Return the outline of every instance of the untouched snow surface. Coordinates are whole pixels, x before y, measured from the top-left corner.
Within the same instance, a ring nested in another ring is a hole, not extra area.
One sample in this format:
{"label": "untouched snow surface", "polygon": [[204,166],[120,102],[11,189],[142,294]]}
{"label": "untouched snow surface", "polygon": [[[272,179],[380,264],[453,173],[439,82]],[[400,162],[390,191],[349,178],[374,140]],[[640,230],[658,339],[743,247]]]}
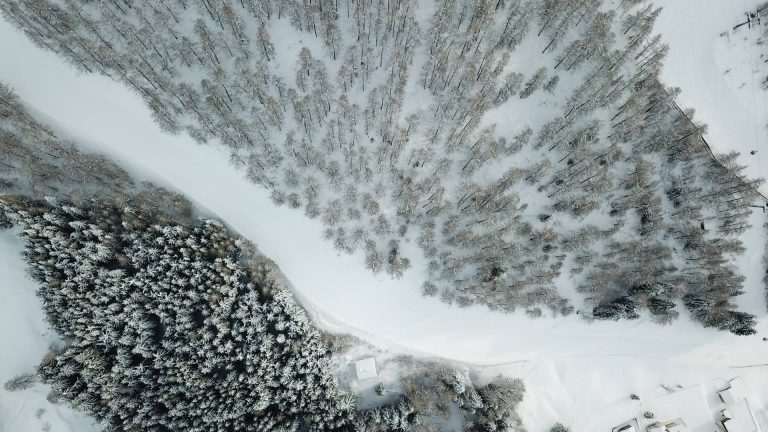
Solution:
{"label": "untouched snow surface", "polygon": [[[214,146],[200,146],[184,135],[173,137],[160,133],[140,98],[125,88],[103,77],[79,75],[52,54],[39,50],[7,23],[0,20],[0,80],[10,84],[28,105],[49,116],[53,125],[97,150],[106,152],[137,175],[171,185],[210,210],[252,241],[282,268],[318,325],[324,329],[348,332],[395,351],[447,358],[476,365],[485,376],[502,372],[525,378],[529,391],[520,412],[531,432],[544,432],[557,420],[571,425],[574,431],[603,431],[641,413],[642,404],[628,399],[629,393],[652,394],[661,384],[690,386],[718,377],[749,376],[757,405],[768,403],[768,375],[765,367],[733,368],[767,363],[768,343],[761,340],[768,332],[762,281],[765,231],[757,228],[748,239],[748,252],[742,261],[748,293],[738,299],[743,310],[759,315],[758,335],[741,338],[699,327],[684,314],[669,328],[657,326],[645,318],[631,322],[586,324],[576,315],[567,318],[531,320],[523,314],[505,315],[478,308],[461,309],[421,297],[419,286],[424,272],[421,260],[414,260],[414,267],[401,281],[372,275],[362,267],[362,256],[338,256],[330,244],[321,239],[321,223],[307,219],[301,212],[273,205],[265,191],[249,183],[228,164],[228,155]],[[766,217],[757,211],[751,222],[761,228]],[[675,64],[679,71],[685,72],[685,67]],[[718,22],[726,20],[718,13]]]}

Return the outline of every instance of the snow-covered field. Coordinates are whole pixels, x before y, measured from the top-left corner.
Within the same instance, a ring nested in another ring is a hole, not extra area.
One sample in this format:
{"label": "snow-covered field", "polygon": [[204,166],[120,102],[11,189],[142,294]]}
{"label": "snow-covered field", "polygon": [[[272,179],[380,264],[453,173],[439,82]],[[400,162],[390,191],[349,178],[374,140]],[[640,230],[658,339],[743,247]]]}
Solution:
{"label": "snow-covered field", "polygon": [[[388,349],[452,359],[475,365],[485,374],[507,373],[525,378],[529,391],[520,412],[531,432],[543,432],[557,420],[571,425],[575,431],[604,431],[642,412],[645,395],[655,394],[661,384],[690,386],[719,377],[746,376],[756,407],[768,405],[768,369],[738,367],[768,363],[768,322],[762,284],[765,233],[744,239],[749,249],[741,263],[749,292],[738,299],[743,309],[760,317],[757,336],[739,337],[699,327],[685,316],[666,329],[644,319],[632,322],[584,323],[577,314],[567,318],[532,320],[523,314],[507,315],[492,313],[481,307],[460,309],[421,296],[418,284],[424,273],[423,263],[416,262],[404,279],[396,281],[368,273],[361,264],[362,256],[338,255],[329,243],[321,239],[322,228],[296,211],[273,205],[265,191],[249,183],[228,164],[228,155],[212,146],[199,146],[186,136],[169,137],[158,130],[140,99],[122,86],[100,76],[80,76],[52,54],[41,51],[8,24],[0,20],[0,80],[11,85],[24,101],[48,117],[63,130],[96,149],[106,152],[137,174],[169,184],[210,210],[251,240],[268,256],[275,260],[291,281],[298,295],[320,327],[354,334]],[[748,158],[755,129],[747,129],[750,111],[732,78],[723,74],[722,63],[744,61],[744,57],[724,61],[729,39],[717,36],[743,17],[740,2],[680,0],[669,4],[659,23],[672,49],[664,75],[669,84],[683,87],[682,105],[697,107],[697,118],[710,124],[709,138],[717,150],[742,149]],[[5,379],[7,366],[29,370],[45,350],[46,338],[40,336],[40,312],[36,312],[38,327],[31,327],[35,342],[24,350],[4,349],[11,343],[7,326],[16,322],[2,317],[0,379]],[[40,430],[29,418],[36,408],[17,400],[0,399],[0,425],[11,431]],[[23,275],[20,261],[1,255],[4,266],[0,272],[4,283]],[[6,232],[0,245],[0,254],[14,254],[19,249]],[[18,406],[30,412],[24,425],[8,423]],[[761,228],[766,219],[762,213],[754,213],[751,223]],[[768,168],[768,147],[757,155],[765,158],[761,163]],[[630,401],[628,394],[637,393],[644,400]],[[764,127],[757,136],[766,144]],[[15,308],[4,296],[3,307]],[[28,391],[17,398],[33,397]]]}

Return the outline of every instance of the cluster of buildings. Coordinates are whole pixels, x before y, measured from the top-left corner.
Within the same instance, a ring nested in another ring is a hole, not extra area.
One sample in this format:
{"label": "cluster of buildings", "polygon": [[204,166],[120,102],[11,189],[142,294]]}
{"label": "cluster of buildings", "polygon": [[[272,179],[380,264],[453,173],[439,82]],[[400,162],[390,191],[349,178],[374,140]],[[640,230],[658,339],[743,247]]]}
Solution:
{"label": "cluster of buildings", "polygon": [[645,415],[632,419],[613,428],[612,432],[756,432],[760,431],[741,378],[737,377],[729,381],[719,380],[670,392],[643,403]]}

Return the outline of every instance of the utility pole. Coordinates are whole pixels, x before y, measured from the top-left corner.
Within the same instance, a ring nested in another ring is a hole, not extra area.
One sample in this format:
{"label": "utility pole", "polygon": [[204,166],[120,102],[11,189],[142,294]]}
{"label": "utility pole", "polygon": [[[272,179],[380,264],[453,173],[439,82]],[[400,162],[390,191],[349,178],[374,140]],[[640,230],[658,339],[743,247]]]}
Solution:
{"label": "utility pole", "polygon": [[737,25],[732,28],[735,30],[744,25],[748,25],[750,29],[754,26],[759,26],[761,23],[761,14],[764,9],[753,12],[745,12],[746,17],[746,21]]}

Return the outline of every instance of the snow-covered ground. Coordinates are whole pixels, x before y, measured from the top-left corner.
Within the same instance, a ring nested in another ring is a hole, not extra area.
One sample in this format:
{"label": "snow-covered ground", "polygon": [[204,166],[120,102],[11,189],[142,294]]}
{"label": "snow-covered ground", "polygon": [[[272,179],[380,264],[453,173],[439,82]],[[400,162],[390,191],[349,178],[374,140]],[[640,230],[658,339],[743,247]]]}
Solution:
{"label": "snow-covered ground", "polygon": [[[362,256],[338,256],[330,244],[321,239],[322,226],[297,211],[273,205],[265,191],[249,183],[228,164],[227,154],[212,146],[199,146],[186,136],[171,137],[160,133],[140,99],[122,86],[102,77],[79,75],[52,54],[41,51],[8,24],[0,20],[0,80],[11,85],[25,102],[51,118],[61,130],[110,155],[137,174],[169,184],[210,210],[251,240],[279,265],[320,327],[348,332],[391,350],[420,353],[475,364],[485,375],[502,372],[524,377],[529,388],[521,413],[530,432],[542,432],[558,419],[571,425],[575,431],[601,431],[639,414],[643,406],[628,398],[629,393],[652,394],[661,384],[689,386],[718,377],[749,376],[756,406],[768,405],[768,372],[762,367],[733,369],[768,362],[768,343],[761,340],[768,332],[762,281],[765,232],[747,238],[749,251],[742,261],[748,293],[738,299],[743,310],[759,315],[758,335],[745,338],[701,328],[684,315],[669,328],[659,327],[646,319],[630,322],[585,324],[576,314],[567,318],[530,320],[525,314],[505,315],[489,312],[482,307],[459,309],[421,296],[419,286],[425,269],[418,260],[402,281],[370,274],[361,266]],[[704,67],[718,68],[713,56],[710,64],[701,58],[720,41],[716,35],[732,27],[727,14],[717,8],[693,7],[693,0],[677,0],[662,17],[662,29],[687,28],[671,35],[672,54],[664,78],[684,88],[683,106],[702,106],[697,117],[710,124],[710,137],[715,144],[725,146],[731,136],[730,125],[719,126],[717,111],[707,118],[706,99],[688,99],[690,91],[676,79],[701,79],[705,74],[688,70],[684,58]],[[728,92],[727,81],[710,84],[699,81],[696,85],[714,90],[720,85],[727,86],[709,98],[734,113],[741,102]],[[730,1],[698,1],[694,4],[728,5],[735,21],[740,17]],[[670,16],[679,3],[688,5],[684,12],[703,16]],[[710,12],[720,27],[701,29]],[[761,228],[765,220],[763,213],[754,213],[752,223]],[[32,367],[34,354],[18,358],[30,362],[26,367]],[[0,344],[4,344],[7,332],[0,333]],[[21,271],[17,266],[1,272]]]}
{"label": "snow-covered ground", "polygon": [[[684,108],[695,108],[697,120],[708,125],[707,140],[716,153],[726,153],[733,150],[741,153],[740,163],[747,166],[746,174],[753,178],[768,177],[768,91],[762,89],[761,84],[768,76],[767,50],[764,44],[757,45],[768,22],[765,18],[758,27],[743,26],[734,31],[733,27],[746,21],[746,12],[755,10],[764,0],[676,0],[663,3],[663,10],[655,26],[671,48],[661,75],[666,85],[681,87],[682,93],[677,101]],[[762,191],[764,195],[768,194],[768,184],[763,184]],[[755,156],[749,153],[757,149]]]}
{"label": "snow-covered ground", "polygon": [[25,266],[21,259],[22,242],[12,231],[2,230],[0,234],[0,305],[0,432],[17,432],[42,431],[47,423],[50,432],[86,432],[99,430],[88,417],[61,406],[52,404],[45,399],[50,387],[38,383],[29,390],[13,392],[6,391],[2,386],[7,380],[21,374],[34,372],[35,367],[48,350],[49,345],[57,342],[57,338],[49,329],[45,322],[39,299],[35,296],[36,284],[27,278],[24,270]]}

